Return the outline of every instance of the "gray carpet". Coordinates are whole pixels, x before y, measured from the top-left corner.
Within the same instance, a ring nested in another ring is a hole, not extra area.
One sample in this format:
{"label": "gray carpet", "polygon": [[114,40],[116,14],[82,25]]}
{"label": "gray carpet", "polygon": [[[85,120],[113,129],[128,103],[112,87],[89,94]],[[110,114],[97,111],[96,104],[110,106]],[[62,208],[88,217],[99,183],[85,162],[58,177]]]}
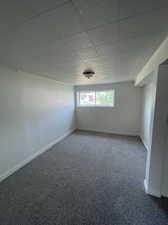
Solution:
{"label": "gray carpet", "polygon": [[82,132],[77,131],[73,134],[33,161],[0,184],[0,225],[168,225],[168,203],[167,199],[157,199],[149,196],[144,193],[143,182],[145,170],[145,160],[146,154],[145,149],[138,138],[114,135],[102,135],[94,133]]}

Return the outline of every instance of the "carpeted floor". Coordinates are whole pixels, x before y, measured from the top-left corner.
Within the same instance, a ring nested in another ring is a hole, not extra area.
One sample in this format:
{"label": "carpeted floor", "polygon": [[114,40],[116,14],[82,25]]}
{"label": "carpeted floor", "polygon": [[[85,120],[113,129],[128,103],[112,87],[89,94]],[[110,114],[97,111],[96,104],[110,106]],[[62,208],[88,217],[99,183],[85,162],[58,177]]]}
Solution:
{"label": "carpeted floor", "polygon": [[143,184],[145,169],[145,161],[146,153],[143,146],[138,138],[114,135],[107,135],[77,131],[73,134],[33,161],[0,184],[0,225],[168,225],[168,199],[157,199],[147,195],[144,192]]}

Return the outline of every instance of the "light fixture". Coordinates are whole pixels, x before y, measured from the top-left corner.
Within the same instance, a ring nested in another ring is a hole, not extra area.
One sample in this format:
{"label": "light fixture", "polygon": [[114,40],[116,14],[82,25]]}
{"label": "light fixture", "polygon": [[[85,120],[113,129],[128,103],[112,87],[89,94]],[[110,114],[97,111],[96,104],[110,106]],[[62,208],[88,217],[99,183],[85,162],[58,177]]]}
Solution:
{"label": "light fixture", "polygon": [[84,71],[83,74],[86,78],[90,79],[92,77],[94,77],[92,76],[96,73],[92,70],[90,69],[88,69]]}

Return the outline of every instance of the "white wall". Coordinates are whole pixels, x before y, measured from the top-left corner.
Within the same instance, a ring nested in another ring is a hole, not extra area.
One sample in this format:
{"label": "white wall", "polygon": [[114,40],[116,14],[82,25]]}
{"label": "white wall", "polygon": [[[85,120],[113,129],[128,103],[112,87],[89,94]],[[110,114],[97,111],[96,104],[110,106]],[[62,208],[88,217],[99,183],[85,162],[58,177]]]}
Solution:
{"label": "white wall", "polygon": [[164,156],[164,149],[166,146],[165,141],[166,143],[167,129],[166,122],[166,118],[168,110],[167,100],[168,92],[167,85],[168,79],[167,81],[167,76],[168,75],[163,72],[163,66],[160,66],[158,72],[158,78],[156,96],[155,112],[154,117],[153,131],[152,138],[152,144],[150,154],[148,158],[149,158],[149,171],[146,171],[146,181],[148,189],[147,188],[148,193],[155,195],[160,197],[162,194],[161,188],[162,184],[163,168],[165,154]]}
{"label": "white wall", "polygon": [[[163,158],[164,162],[163,170],[162,185],[162,195],[166,197],[168,197],[168,136],[166,136],[166,146],[164,150],[164,158],[163,156],[164,160]],[[168,126],[168,119],[167,121],[167,128]],[[167,133],[168,135],[168,131],[167,129]]]}
{"label": "white wall", "polygon": [[115,105],[113,108],[109,107],[77,107],[76,116],[77,114],[77,128],[85,130],[92,130],[119,134],[140,135],[140,119],[141,97],[141,88],[135,88],[133,82],[122,82],[124,83],[119,83],[107,85],[100,85],[78,86],[76,87],[76,91],[83,90],[95,90],[115,89]]}
{"label": "white wall", "polygon": [[[161,170],[162,175],[161,180],[162,185],[161,191],[161,195],[168,197],[168,99],[168,90],[167,86],[168,82],[168,65],[161,65],[159,71],[160,83],[158,89],[159,94],[158,101],[159,101],[158,104],[157,109],[158,107],[158,115],[159,125],[157,125],[157,129],[159,130],[156,130],[154,139],[156,139],[156,136],[159,136],[159,143],[162,149],[164,150],[158,152],[163,155],[160,156],[161,160],[161,166],[162,172]],[[158,158],[157,154],[156,157]]]}
{"label": "white wall", "polygon": [[[168,148],[167,144],[168,138],[168,128],[167,124],[168,108],[167,100],[168,92],[167,86],[168,80],[168,65],[160,65],[157,73],[157,79],[153,81],[145,87],[146,91],[144,96],[146,99],[144,100],[144,115],[143,119],[144,119],[142,128],[145,128],[141,130],[144,136],[144,140],[146,140],[149,145],[148,153],[147,157],[146,170],[145,184],[146,192],[155,196],[168,196],[168,180],[167,176],[168,168]],[[153,123],[153,128],[150,127],[150,123]],[[145,109],[146,103],[147,105],[147,109]]]}
{"label": "white wall", "polygon": [[150,74],[150,79],[148,79],[148,81],[142,89],[142,111],[141,118],[142,116],[141,125],[141,135],[140,133],[141,139],[147,149],[148,150],[152,149],[151,148],[152,139],[153,123],[154,118],[155,102],[156,96],[157,78],[157,73],[158,75],[157,69],[156,71]]}
{"label": "white wall", "polygon": [[4,68],[0,68],[0,180],[1,180],[42,151],[48,146],[53,143],[61,137],[73,130],[75,127],[74,91],[72,86],[69,86],[58,83],[56,81],[34,75],[21,72],[12,71],[12,70]]}

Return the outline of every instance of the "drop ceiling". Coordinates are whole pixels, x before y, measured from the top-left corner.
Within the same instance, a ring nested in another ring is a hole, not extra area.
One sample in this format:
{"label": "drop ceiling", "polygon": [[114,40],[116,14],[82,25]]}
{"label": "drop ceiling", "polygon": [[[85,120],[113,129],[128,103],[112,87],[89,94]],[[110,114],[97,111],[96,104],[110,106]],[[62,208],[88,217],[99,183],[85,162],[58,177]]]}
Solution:
{"label": "drop ceiling", "polygon": [[[2,0],[0,3],[0,27],[1,31],[0,42],[0,64],[23,71],[51,78],[61,82],[73,84],[104,83],[134,80],[139,72],[154,52],[166,37],[168,32],[168,0],[73,0],[11,0]],[[95,71],[95,76],[89,80],[81,74],[87,67]]]}

